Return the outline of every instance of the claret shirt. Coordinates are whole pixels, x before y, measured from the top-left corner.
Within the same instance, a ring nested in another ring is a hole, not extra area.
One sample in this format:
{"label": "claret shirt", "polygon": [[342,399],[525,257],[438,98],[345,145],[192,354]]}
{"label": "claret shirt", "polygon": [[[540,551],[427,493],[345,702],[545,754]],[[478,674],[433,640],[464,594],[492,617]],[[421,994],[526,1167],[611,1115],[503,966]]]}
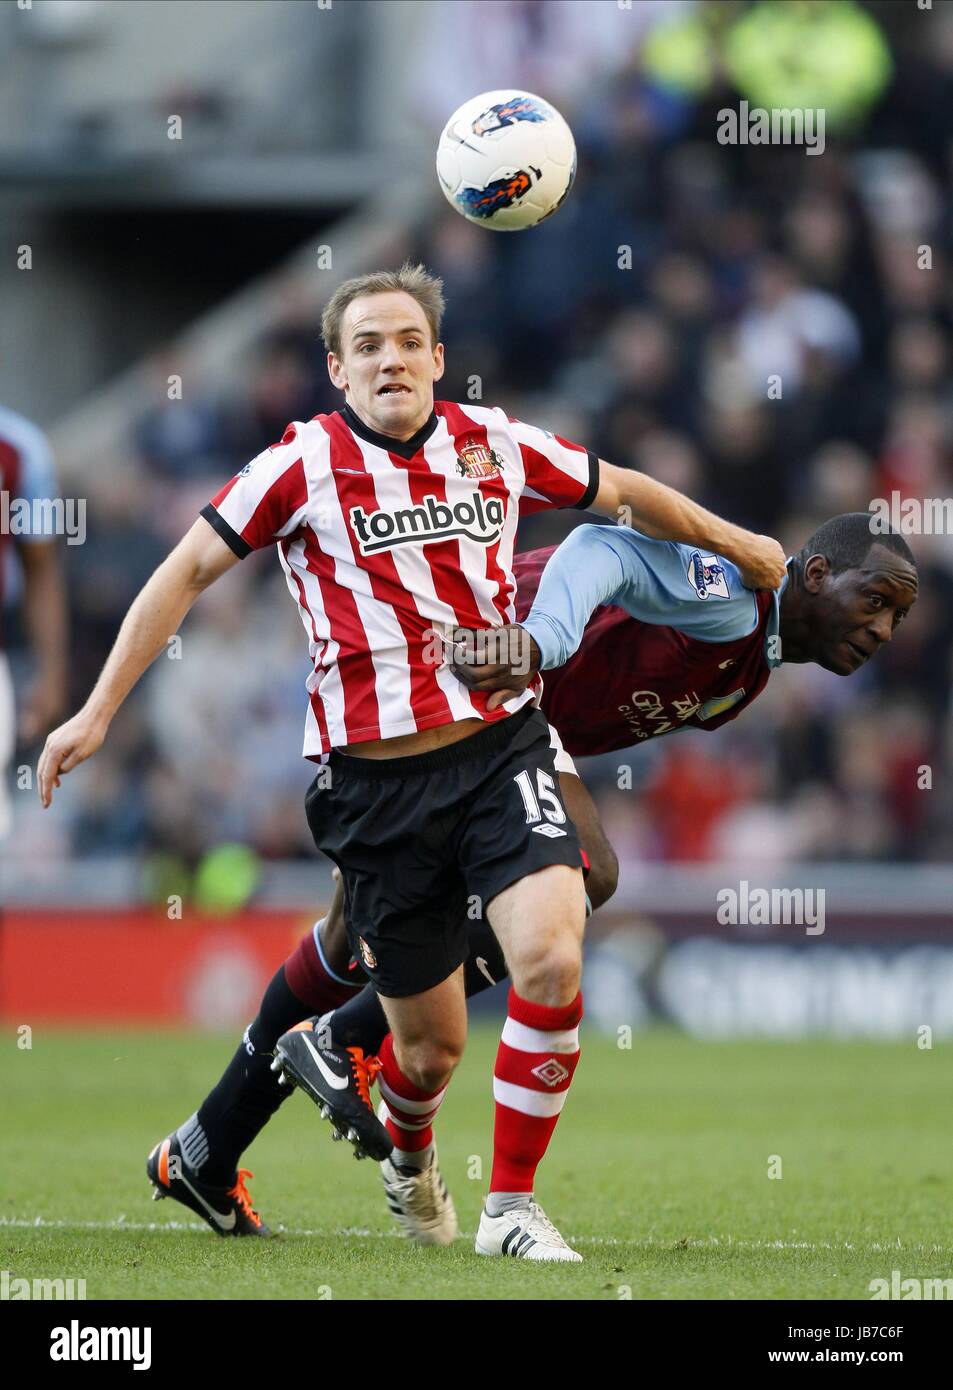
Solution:
{"label": "claret shirt", "polygon": [[618,749],[686,727],[713,729],[734,718],[762,692],[772,669],[781,663],[778,636],[780,597],[787,580],[775,591],[751,591],[743,587],[738,569],[728,560],[691,546],[649,538],[631,528],[583,524],[559,546],[516,556],[519,620],[536,641],[542,654],[543,689],[540,704],[570,755],[590,755]]}
{"label": "claret shirt", "polygon": [[14,602],[16,584],[19,577],[12,558],[13,540],[26,544],[49,542],[56,536],[52,507],[59,495],[50,447],[44,434],[34,423],[8,408],[0,406],[0,652],[3,648],[3,614],[5,606]]}

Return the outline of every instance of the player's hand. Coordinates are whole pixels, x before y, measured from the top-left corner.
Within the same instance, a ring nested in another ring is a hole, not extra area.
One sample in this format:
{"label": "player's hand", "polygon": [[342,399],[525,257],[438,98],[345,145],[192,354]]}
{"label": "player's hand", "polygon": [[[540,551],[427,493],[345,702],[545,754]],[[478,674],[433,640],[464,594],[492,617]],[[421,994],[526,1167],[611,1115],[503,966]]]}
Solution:
{"label": "player's hand", "polygon": [[451,670],[469,689],[492,693],[486,708],[491,711],[523,691],[535,677],[542,656],[538,646],[527,630],[519,625],[510,625],[499,628],[476,630],[458,628],[453,632]]}
{"label": "player's hand", "polygon": [[740,571],[743,584],[750,589],[772,590],[780,587],[786,572],[786,559],[784,550],[778,542],[771,537],[762,535],[749,535],[738,553],[730,556]]}
{"label": "player's hand", "polygon": [[60,786],[61,776],[66,774],[97,751],[104,741],[109,723],[100,717],[81,709],[77,715],[53,731],[47,739],[38,764],[38,791],[43,808],[49,807],[54,789]]}

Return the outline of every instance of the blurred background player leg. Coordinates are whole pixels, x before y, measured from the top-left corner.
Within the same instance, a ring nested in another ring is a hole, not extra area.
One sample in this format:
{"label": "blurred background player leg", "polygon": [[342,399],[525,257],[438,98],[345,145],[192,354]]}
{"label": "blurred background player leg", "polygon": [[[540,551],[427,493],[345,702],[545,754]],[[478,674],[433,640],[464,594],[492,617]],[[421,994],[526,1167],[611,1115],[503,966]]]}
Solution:
{"label": "blurred background player leg", "polygon": [[[12,817],[10,793],[8,783],[15,739],[15,722],[13,686],[8,661],[4,652],[0,648],[0,846],[9,833]],[[0,898],[0,913],[3,906]]]}

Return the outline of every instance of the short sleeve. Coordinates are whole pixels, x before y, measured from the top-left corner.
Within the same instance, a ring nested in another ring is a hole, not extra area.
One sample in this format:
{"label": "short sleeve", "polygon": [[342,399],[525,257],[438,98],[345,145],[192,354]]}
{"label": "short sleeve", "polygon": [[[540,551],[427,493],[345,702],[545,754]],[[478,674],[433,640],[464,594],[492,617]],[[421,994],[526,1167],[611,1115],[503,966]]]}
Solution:
{"label": "short sleeve", "polygon": [[755,595],[743,587],[739,571],[729,560],[675,543],[649,538],[631,528],[608,525],[585,525],[575,528],[548,559],[531,608],[521,625],[533,635],[542,655],[541,670],[563,665],[582,644],[585,628],[596,608],[606,604],[618,607],[640,622],[670,627],[706,642],[730,642],[748,635],[757,627],[759,612]]}
{"label": "short sleeve", "polygon": [[551,508],[574,508],[584,510],[591,506],[599,487],[599,468],[597,456],[590,450],[535,426],[507,416],[510,429],[521,453],[525,477],[525,486],[520,502],[520,515]]}
{"label": "short sleeve", "polygon": [[745,588],[738,568],[724,557],[708,553],[685,544],[650,538],[632,528],[608,525],[580,527],[577,532],[593,533],[589,540],[612,549],[621,563],[625,582],[611,601],[642,621],[670,626],[706,642],[731,642],[749,634],[758,623],[758,608],[754,593]]}
{"label": "short sleeve", "polygon": [[255,457],[212,498],[201,514],[240,558],[294,533],[302,519],[308,502],[308,484],[296,428],[291,425],[279,444],[271,446]]}
{"label": "short sleeve", "polygon": [[54,502],[60,497],[50,445],[44,433],[31,422],[20,419],[16,442],[18,447],[20,468],[18,486],[18,493],[29,505],[31,524],[17,532],[17,540],[26,544],[53,540],[57,532],[54,507],[40,505]]}

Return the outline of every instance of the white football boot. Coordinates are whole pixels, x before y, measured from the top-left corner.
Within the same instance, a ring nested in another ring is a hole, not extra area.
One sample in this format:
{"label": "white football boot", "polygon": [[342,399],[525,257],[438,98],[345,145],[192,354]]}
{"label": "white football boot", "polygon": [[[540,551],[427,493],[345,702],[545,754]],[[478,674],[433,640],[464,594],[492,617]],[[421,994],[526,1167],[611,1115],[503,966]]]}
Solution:
{"label": "white football boot", "polygon": [[476,1239],[475,1250],[477,1254],[491,1256],[510,1256],[536,1261],[580,1262],[583,1257],[569,1246],[538,1204],[530,1196],[525,1207],[509,1210],[497,1217],[491,1217],[483,1210]]}
{"label": "white football boot", "polygon": [[[458,1234],[458,1222],[454,1206],[438,1167],[436,1145],[434,1146],[429,1167],[417,1173],[405,1174],[397,1169],[389,1157],[380,1162],[380,1169],[388,1205],[403,1233],[422,1245],[449,1245]],[[386,1103],[382,1102],[378,1110],[378,1119],[383,1123],[386,1117]]]}

